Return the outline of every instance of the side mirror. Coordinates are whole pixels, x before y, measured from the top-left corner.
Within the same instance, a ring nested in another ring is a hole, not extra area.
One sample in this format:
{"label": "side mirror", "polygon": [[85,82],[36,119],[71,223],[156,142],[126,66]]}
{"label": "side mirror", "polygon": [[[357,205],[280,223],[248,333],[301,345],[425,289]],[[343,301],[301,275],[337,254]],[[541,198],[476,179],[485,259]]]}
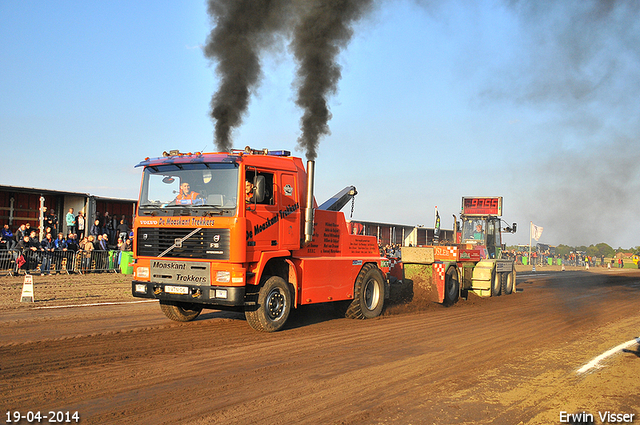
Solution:
{"label": "side mirror", "polygon": [[512,232],[515,233],[516,233],[517,227],[517,223],[513,223],[512,226]]}
{"label": "side mirror", "polygon": [[261,203],[264,201],[265,193],[265,180],[264,176],[260,175],[258,175],[254,180],[254,199],[256,203]]}

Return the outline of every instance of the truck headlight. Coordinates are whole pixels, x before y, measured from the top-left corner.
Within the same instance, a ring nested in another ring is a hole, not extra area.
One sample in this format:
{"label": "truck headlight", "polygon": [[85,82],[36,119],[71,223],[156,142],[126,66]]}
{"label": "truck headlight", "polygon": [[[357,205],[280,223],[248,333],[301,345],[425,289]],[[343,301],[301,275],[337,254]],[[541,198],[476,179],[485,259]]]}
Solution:
{"label": "truck headlight", "polygon": [[140,293],[145,293],[147,292],[145,284],[136,284],[135,287],[135,292]]}

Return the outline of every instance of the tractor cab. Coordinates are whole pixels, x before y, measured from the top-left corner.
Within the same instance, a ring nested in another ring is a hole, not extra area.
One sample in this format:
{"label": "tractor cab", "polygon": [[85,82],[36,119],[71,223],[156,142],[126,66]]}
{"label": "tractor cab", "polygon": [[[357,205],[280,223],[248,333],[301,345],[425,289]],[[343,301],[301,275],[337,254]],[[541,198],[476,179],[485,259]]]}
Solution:
{"label": "tractor cab", "polygon": [[491,216],[483,217],[474,216],[469,217],[462,216],[462,233],[461,242],[466,245],[471,245],[475,249],[486,250],[486,256],[489,258],[500,258],[502,244],[500,228],[500,218]]}
{"label": "tractor cab", "polygon": [[468,248],[480,251],[481,258],[498,259],[502,258],[502,241],[501,236],[502,232],[512,233],[516,233],[516,223],[501,230],[502,202],[502,197],[463,197],[462,200],[460,235],[459,242]]}

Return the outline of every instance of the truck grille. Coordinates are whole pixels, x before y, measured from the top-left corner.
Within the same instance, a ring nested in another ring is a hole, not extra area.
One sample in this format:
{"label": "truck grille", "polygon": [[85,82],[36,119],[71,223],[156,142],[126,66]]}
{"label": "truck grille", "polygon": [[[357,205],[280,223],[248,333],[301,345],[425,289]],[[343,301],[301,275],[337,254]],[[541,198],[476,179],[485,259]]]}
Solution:
{"label": "truck grille", "polygon": [[157,257],[164,253],[161,258],[178,258],[228,260],[230,248],[230,234],[229,229],[217,229],[205,228],[197,230],[194,234],[184,239],[196,229],[192,228],[137,228],[137,256]]}

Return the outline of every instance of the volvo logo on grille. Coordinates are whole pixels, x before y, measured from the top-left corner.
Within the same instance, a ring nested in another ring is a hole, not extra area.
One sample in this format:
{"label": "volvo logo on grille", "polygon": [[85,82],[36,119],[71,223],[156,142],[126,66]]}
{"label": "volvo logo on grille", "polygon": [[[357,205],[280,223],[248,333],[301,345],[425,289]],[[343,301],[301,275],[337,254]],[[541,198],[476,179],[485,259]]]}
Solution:
{"label": "volvo logo on grille", "polygon": [[182,248],[182,242],[183,242],[181,238],[176,238],[174,241],[176,247],[178,248]]}
{"label": "volvo logo on grille", "polygon": [[221,235],[217,234],[213,236],[213,241],[217,243],[218,242],[220,241],[220,236]]}
{"label": "volvo logo on grille", "polygon": [[147,240],[148,238],[148,236],[145,232],[142,236],[143,240]]}

